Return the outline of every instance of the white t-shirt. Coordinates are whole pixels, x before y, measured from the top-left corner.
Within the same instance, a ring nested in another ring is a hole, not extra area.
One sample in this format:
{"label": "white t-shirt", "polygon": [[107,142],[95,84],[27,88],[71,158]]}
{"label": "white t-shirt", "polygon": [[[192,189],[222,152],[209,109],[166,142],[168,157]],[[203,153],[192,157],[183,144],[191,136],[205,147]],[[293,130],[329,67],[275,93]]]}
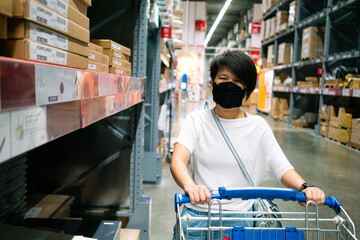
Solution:
{"label": "white t-shirt", "polygon": [[[183,123],[179,136],[176,141],[184,146],[191,152],[192,156],[190,160],[192,173],[192,178],[197,185],[203,185],[207,186],[209,190],[218,190],[219,187],[245,187],[249,186],[245,177],[216,124],[210,109],[205,110],[195,110],[188,115]],[[280,181],[284,173],[293,167],[284,154],[276,140],[271,129],[262,117],[255,115],[251,115],[246,118],[234,119],[225,119],[218,117],[224,129],[256,186],[260,183],[266,180],[273,180]],[[254,200],[244,201],[238,199],[232,200],[222,200],[222,206],[223,210],[248,211],[251,207]],[[196,205],[186,204],[187,207],[200,211],[207,211],[209,205]],[[215,203],[213,208],[218,209]]]}

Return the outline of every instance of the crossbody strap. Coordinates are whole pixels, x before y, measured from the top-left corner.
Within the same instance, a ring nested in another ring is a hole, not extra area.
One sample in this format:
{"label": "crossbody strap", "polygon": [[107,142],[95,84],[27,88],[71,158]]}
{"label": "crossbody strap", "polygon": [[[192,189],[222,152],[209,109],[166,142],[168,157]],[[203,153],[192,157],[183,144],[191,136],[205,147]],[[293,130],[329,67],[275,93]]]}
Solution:
{"label": "crossbody strap", "polygon": [[234,156],[236,160],[247,180],[250,186],[254,187],[255,185],[246,169],[236,151],[227,135],[220,122],[214,111],[214,107],[211,111],[214,119],[218,127],[226,142],[231,151]]}

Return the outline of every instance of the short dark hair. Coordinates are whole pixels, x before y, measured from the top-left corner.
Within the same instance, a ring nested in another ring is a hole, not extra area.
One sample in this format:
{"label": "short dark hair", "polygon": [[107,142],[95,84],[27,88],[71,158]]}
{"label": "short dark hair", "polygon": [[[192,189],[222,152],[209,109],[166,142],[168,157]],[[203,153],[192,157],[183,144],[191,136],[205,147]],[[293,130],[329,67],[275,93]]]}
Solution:
{"label": "short dark hair", "polygon": [[246,97],[247,99],[256,87],[257,73],[256,67],[252,59],[247,55],[240,51],[236,50],[234,51],[227,51],[221,54],[216,56],[212,61],[210,65],[210,75],[212,80],[214,81],[218,71],[220,67],[225,66],[229,67],[233,72],[244,84],[246,88]]}

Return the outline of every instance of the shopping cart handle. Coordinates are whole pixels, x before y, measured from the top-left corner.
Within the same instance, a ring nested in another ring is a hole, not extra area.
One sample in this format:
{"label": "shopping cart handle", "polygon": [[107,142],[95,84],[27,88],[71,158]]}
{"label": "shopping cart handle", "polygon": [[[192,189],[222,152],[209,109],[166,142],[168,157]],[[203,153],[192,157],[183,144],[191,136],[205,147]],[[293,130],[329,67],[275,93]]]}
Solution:
{"label": "shopping cart handle", "polygon": [[[190,203],[190,199],[187,194],[182,194],[176,193],[175,196],[175,212],[177,208],[177,204],[179,204],[179,206],[186,203]],[[211,199],[220,199],[220,196],[219,191],[215,190],[212,190],[210,191],[211,195]]]}
{"label": "shopping cart handle", "polygon": [[[244,188],[230,188],[220,187],[219,189],[220,199],[227,199],[229,200],[233,198],[240,198],[244,200],[260,198],[270,200],[277,199],[281,199],[285,201],[296,201],[305,202],[306,198],[305,194],[301,192],[297,192],[295,189],[287,188],[272,188],[260,187],[248,188],[250,187]],[[335,197],[331,196],[325,198],[324,206],[325,204],[334,210],[336,214],[340,214],[340,208],[341,204]]]}

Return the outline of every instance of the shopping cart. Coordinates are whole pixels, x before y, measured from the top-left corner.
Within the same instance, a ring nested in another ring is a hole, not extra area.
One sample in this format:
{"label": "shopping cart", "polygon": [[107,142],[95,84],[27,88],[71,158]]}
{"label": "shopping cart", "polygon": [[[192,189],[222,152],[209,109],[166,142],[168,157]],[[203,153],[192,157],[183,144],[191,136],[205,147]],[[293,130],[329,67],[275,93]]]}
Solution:
{"label": "shopping cart", "polygon": [[[254,218],[224,217],[221,205],[221,199],[226,199],[239,198],[245,200],[261,198],[269,200],[278,199],[304,202],[306,198],[305,194],[289,188],[261,188],[257,187],[229,189],[221,186],[218,191],[211,191],[212,199],[209,204],[207,216],[203,217],[194,217],[187,214],[181,217],[181,205],[190,202],[189,197],[185,194],[175,194],[176,228],[176,232],[177,239],[184,240],[189,240],[189,233],[196,232],[200,235],[195,239],[214,239],[214,234],[217,230],[221,240],[233,240],[244,239],[249,240],[256,239],[281,240],[297,239],[301,240],[306,239],[356,239],[355,226],[349,216],[335,197],[326,197],[324,205],[328,206],[334,210],[335,216],[331,218],[319,218],[319,209],[315,202],[309,201],[306,205],[305,212],[276,212],[276,214],[281,214],[282,218],[277,218],[271,217],[272,212],[266,212],[270,218]],[[296,224],[291,226],[276,228],[261,224],[260,227],[249,227],[237,226],[227,227],[223,226],[223,222],[228,221],[260,221],[264,222],[275,221],[281,221],[282,225]],[[189,226],[192,221],[206,221],[205,227],[193,227]],[[247,212],[256,215],[264,213],[262,212]],[[214,209],[213,204],[217,204],[216,211]],[[215,220],[217,224],[213,224]]]}

